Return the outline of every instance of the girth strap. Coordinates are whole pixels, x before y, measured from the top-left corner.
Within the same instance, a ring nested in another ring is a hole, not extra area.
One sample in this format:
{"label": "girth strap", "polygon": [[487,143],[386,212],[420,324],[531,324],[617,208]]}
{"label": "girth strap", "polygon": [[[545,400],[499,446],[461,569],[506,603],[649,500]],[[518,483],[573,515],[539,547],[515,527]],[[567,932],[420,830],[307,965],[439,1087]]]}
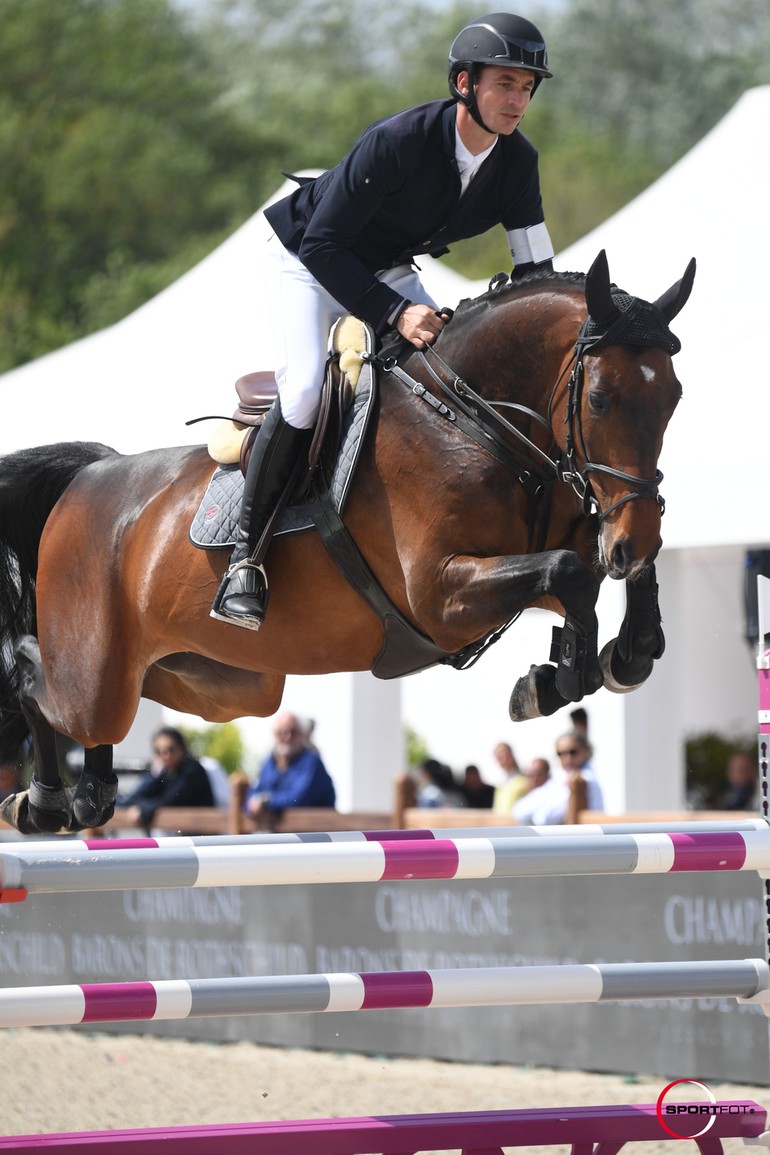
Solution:
{"label": "girth strap", "polygon": [[511,625],[514,619],[458,651],[447,653],[413,626],[398,609],[374,576],[334,506],[322,472],[316,471],[311,486],[314,498],[311,511],[316,528],[327,551],[340,572],[348,582],[370,605],[383,625],[385,640],[372,666],[372,674],[384,680],[419,672],[437,664],[448,664],[457,669],[469,668]]}

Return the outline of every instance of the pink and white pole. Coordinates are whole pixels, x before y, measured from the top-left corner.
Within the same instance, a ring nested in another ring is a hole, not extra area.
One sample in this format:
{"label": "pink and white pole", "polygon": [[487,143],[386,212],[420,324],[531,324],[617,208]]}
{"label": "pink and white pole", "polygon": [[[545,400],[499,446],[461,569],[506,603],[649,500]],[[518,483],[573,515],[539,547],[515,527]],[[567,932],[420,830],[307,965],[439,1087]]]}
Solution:
{"label": "pink and white pole", "polygon": [[39,850],[33,842],[0,854],[0,901],[22,901],[29,893],[74,893],[146,888],[301,885],[395,881],[655,874],[678,872],[756,871],[770,874],[770,832],[764,823],[762,829],[632,834],[568,835],[528,839],[504,837],[392,840],[384,834],[377,841],[262,845],[190,845],[167,849],[106,844],[98,850],[71,848],[66,844],[54,850]]}
{"label": "pink and white pole", "polygon": [[0,1028],[74,1025],[85,1023],[174,1020],[229,1015],[289,1014],[404,1009],[592,1003],[647,999],[733,998],[765,1005],[770,987],[768,964],[762,959],[679,962],[577,964],[391,972],[341,973],[63,985],[0,989]]}
{"label": "pink and white pole", "polygon": [[[770,798],[768,793],[770,777],[768,767],[770,747],[770,579],[760,575],[757,579],[758,613],[758,637],[757,660],[758,682],[758,756],[760,791],[760,805],[762,817],[766,822],[770,819]],[[770,876],[763,872],[766,920],[766,957],[770,959]]]}

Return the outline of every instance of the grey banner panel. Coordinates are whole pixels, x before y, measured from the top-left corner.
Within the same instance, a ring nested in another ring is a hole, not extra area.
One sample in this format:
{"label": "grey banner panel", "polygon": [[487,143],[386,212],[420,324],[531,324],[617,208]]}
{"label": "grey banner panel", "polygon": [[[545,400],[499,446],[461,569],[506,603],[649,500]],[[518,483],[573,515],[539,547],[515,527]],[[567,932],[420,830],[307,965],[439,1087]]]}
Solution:
{"label": "grey banner panel", "polygon": [[690,964],[686,963],[659,964],[646,973],[627,964],[605,964],[600,967],[604,984],[600,1000],[672,998],[714,998],[735,996],[747,998],[757,994],[761,984],[755,967],[749,962],[736,961],[732,962]]}
{"label": "grey banner panel", "polygon": [[[176,848],[163,851],[162,863],[163,879],[159,883],[157,863],[148,862],[144,855],[133,850],[99,851],[87,856],[74,855],[71,864],[46,856],[44,851],[39,856],[14,853],[13,857],[20,871],[20,885],[37,893],[61,889],[62,878],[66,876],[66,890],[70,893],[89,891],[111,891],[141,887],[161,886],[168,887],[189,887],[195,884],[199,871],[197,855],[192,848]],[[98,871],[88,869],[89,860],[98,862]],[[14,862],[8,862],[8,876],[14,867]],[[0,878],[6,874],[0,865]]]}
{"label": "grey banner panel", "polygon": [[550,837],[513,844],[492,837],[495,854],[495,868],[492,877],[499,878],[522,876],[552,876],[568,874],[590,875],[594,874],[631,873],[637,865],[639,854],[637,845],[631,837],[613,838],[611,842],[598,836],[592,840],[589,835],[560,838],[557,846]]}
{"label": "grey banner panel", "polygon": [[[24,903],[0,906],[0,985],[5,986],[258,976],[299,976],[322,973],[587,963],[605,966],[656,959],[675,963],[764,956],[766,933],[762,884],[752,872],[634,876],[385,882],[346,885],[132,890],[108,894],[32,895]],[[569,1005],[396,1010],[359,1013],[220,1015],[177,1021],[99,1024],[99,1031],[227,1041],[250,1040],[271,1045],[550,1067],[722,1080],[770,1085],[767,1020],[761,1007],[723,996],[662,1000],[653,998]]]}
{"label": "grey banner panel", "polygon": [[236,1015],[289,1012],[323,1012],[329,1004],[330,990],[328,980],[322,976],[280,977],[234,979],[225,989],[215,980],[197,980],[190,983],[192,994],[191,1015]]}

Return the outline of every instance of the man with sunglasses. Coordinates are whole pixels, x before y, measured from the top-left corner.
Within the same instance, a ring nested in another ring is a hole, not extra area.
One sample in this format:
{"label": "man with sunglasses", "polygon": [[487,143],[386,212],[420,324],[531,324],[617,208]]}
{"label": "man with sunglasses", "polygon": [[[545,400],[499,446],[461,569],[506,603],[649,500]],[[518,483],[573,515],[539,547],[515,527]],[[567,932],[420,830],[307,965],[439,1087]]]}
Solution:
{"label": "man with sunglasses", "polygon": [[567,819],[571,796],[578,786],[585,788],[588,810],[602,810],[604,806],[602,792],[590,763],[591,747],[585,735],[576,729],[559,736],[556,743],[556,753],[559,765],[544,784],[532,790],[516,803],[512,813],[517,824],[540,825],[563,824]]}

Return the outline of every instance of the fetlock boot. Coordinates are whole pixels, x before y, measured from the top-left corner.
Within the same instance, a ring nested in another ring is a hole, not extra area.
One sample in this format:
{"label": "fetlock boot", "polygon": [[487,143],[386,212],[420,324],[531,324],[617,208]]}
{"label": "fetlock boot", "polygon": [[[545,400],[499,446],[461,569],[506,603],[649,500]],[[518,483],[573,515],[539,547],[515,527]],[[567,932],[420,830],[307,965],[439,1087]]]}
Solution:
{"label": "fetlock boot", "polygon": [[246,474],[237,543],[232,553],[228,570],[223,579],[211,610],[211,617],[257,631],[264,620],[269,597],[267,577],[262,563],[278,516],[289,500],[302,468],[306,467],[305,452],[310,442],[313,431],[296,429],[283,419],[278,399],[267,415],[255,440]]}

